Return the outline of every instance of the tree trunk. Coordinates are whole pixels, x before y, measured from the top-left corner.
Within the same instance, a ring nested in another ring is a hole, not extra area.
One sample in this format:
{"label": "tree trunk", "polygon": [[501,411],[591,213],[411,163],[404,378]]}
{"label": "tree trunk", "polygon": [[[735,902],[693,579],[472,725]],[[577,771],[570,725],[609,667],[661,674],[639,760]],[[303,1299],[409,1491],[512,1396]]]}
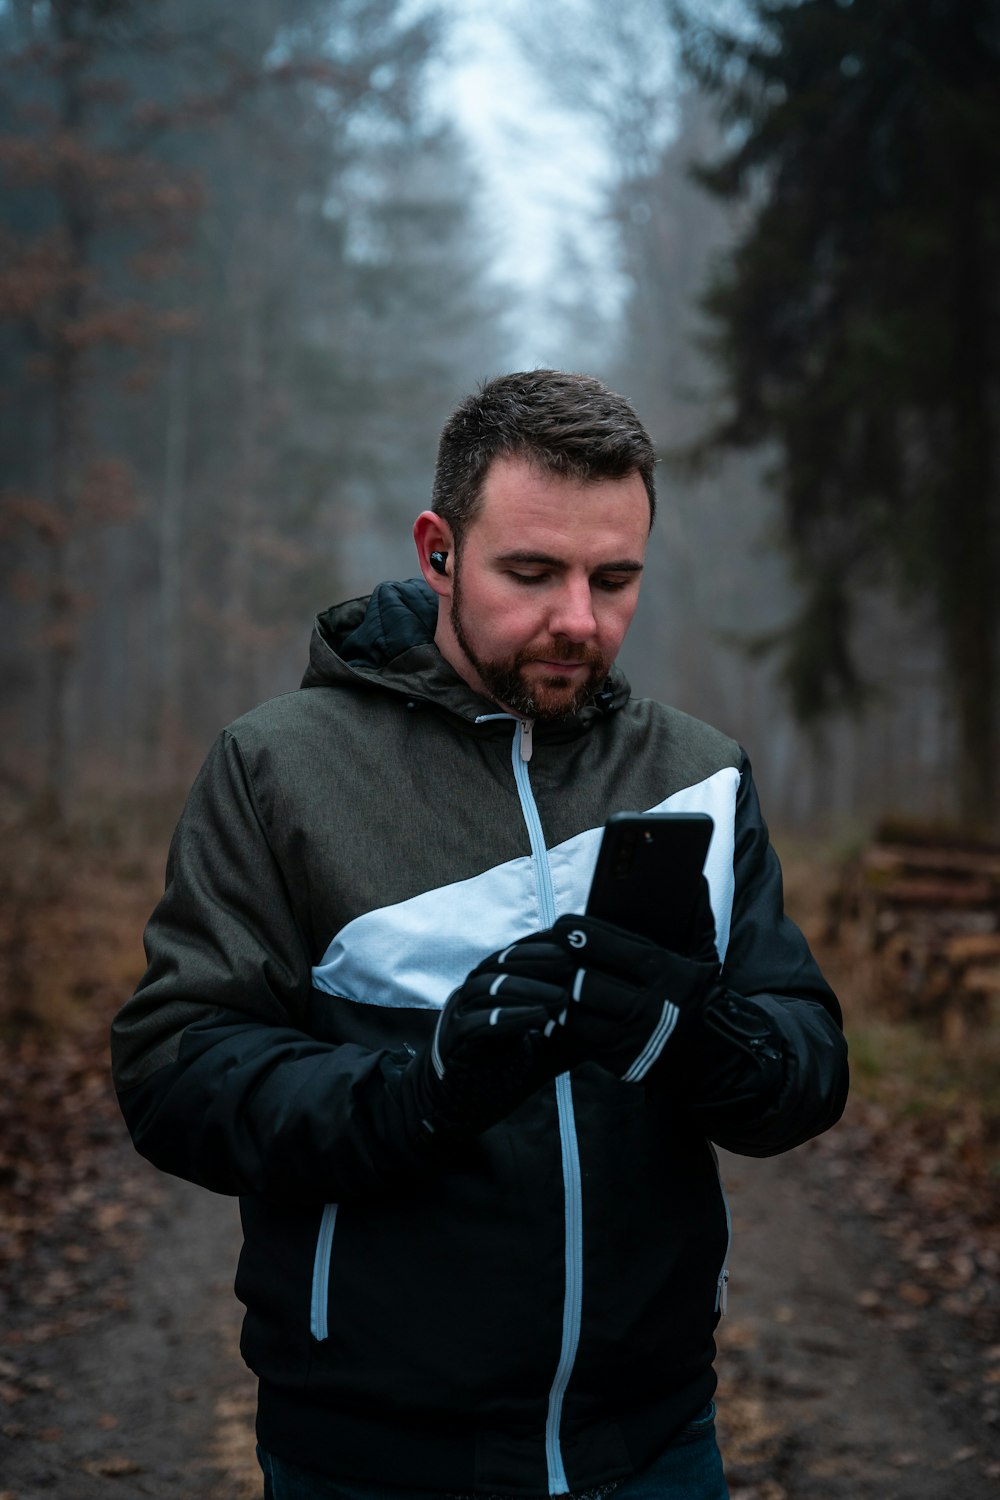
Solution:
{"label": "tree trunk", "polygon": [[159,700],[153,717],[158,727],[157,761],[161,775],[169,786],[180,772],[179,757],[181,713],[181,644],[182,608],[183,516],[189,433],[189,407],[190,347],[185,337],[176,337],[171,349],[167,388],[167,414],[163,478],[158,533],[159,559],[159,585],[154,652],[159,664],[158,683]]}
{"label": "tree trunk", "polygon": [[[259,281],[251,268],[244,268],[239,278],[237,300],[240,335],[239,367],[236,373],[238,403],[233,440],[235,458],[233,484],[226,521],[228,566],[224,576],[225,597],[221,615],[225,634],[222,655],[225,675],[224,698],[234,715],[247,711],[255,702],[256,666],[253,621],[254,531],[258,521],[257,497],[262,459],[263,390],[264,384],[262,312]],[[252,205],[247,228],[249,244],[263,245],[259,204]]]}
{"label": "tree trunk", "polygon": [[[52,367],[51,445],[49,499],[52,518],[48,538],[48,573],[43,626],[44,721],[46,741],[42,762],[42,800],[45,813],[56,821],[64,820],[71,787],[69,712],[75,650],[76,607],[71,564],[75,519],[75,490],[81,458],[83,428],[81,354],[74,336],[81,313],[91,230],[86,184],[75,161],[62,157],[56,170],[56,192],[66,253],[65,280],[57,300],[58,310],[51,351]],[[52,8],[57,44],[55,73],[59,104],[58,133],[63,140],[80,137],[84,121],[83,90],[84,52],[77,34],[77,10],[71,0],[64,0]]]}
{"label": "tree trunk", "polygon": [[995,828],[1000,806],[1000,748],[998,744],[997,649],[1000,626],[1000,588],[997,581],[998,556],[995,443],[991,410],[990,288],[981,191],[992,179],[980,152],[970,148],[957,179],[953,216],[954,314],[951,371],[954,494],[939,497],[943,622],[959,736],[958,804],[961,821],[971,831]]}

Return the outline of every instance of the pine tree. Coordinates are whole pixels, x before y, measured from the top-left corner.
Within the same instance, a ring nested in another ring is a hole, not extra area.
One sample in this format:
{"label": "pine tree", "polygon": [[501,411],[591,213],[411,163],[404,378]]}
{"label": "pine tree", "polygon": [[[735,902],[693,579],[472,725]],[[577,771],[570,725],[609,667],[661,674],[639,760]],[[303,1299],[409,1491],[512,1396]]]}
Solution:
{"label": "pine tree", "polygon": [[958,803],[963,822],[982,826],[997,817],[1000,626],[1000,391],[998,385],[1000,262],[1000,30],[996,0],[756,0],[739,35],[710,30],[687,12],[681,18],[687,64],[720,103],[732,144],[698,175],[706,188],[723,199],[747,201],[748,220],[731,254],[713,273],[705,299],[729,402],[727,412],[699,444],[702,452],[770,444],[779,454],[774,472],[805,603],[781,641],[785,677],[800,717],[807,719],[862,700],[868,683],[851,645],[853,602],[869,588],[888,584],[901,599],[933,605],[960,743]]}

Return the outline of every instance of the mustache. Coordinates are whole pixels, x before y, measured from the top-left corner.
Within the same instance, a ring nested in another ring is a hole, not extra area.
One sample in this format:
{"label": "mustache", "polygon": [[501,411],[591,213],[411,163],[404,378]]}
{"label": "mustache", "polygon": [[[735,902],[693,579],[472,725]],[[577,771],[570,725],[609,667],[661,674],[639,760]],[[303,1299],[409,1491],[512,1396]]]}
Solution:
{"label": "mustache", "polygon": [[536,661],[560,662],[581,665],[601,665],[602,656],[596,647],[578,647],[567,641],[556,640],[549,647],[527,650],[519,653],[518,659],[521,664]]}

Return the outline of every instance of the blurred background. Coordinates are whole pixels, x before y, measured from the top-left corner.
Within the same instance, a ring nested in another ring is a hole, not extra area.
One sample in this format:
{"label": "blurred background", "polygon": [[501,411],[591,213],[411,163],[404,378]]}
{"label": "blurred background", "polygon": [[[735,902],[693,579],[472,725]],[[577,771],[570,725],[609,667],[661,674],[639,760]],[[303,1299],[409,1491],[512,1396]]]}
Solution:
{"label": "blurred background", "polygon": [[6,794],[62,818],[87,793],[171,794],[186,782],[219,727],[258,700],[298,684],[314,612],[414,569],[409,524],[428,499],[437,434],[456,401],[494,372],[538,365],[593,371],[632,399],[659,447],[661,505],[643,606],[624,660],[635,687],[721,725],[748,745],[772,813],[790,826],[863,828],[884,815],[988,830],[997,819],[998,437],[997,331],[1000,230],[1000,110],[996,4],[848,0],[774,4],[498,0],[246,0],[0,0],[0,439],[1,447],[0,774]]}

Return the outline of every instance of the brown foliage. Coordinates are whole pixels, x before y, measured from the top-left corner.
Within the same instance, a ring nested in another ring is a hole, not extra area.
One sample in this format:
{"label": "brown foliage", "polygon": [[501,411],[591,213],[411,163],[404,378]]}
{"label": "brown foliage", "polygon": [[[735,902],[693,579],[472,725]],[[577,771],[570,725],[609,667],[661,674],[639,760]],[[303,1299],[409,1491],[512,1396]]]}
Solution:
{"label": "brown foliage", "polygon": [[921,900],[914,909],[895,902],[845,900],[844,891],[855,892],[858,871],[892,869],[887,891],[895,892],[898,863],[877,842],[844,871],[835,863],[801,859],[788,863],[789,906],[806,929],[843,1004],[852,1060],[852,1095],[844,1123],[820,1143],[837,1181],[877,1224],[892,1246],[893,1263],[871,1306],[911,1318],[915,1309],[932,1303],[964,1318],[975,1339],[1000,1344],[1000,1006],[992,994],[963,988],[965,951],[950,991],[925,1004],[922,992],[892,986],[882,960],[887,931],[896,932],[901,909],[923,915],[914,928],[916,942],[939,943],[969,916],[993,926],[996,912],[978,903],[956,905],[950,900],[971,860],[994,871],[996,850],[924,852],[920,855],[952,873],[947,903],[935,899],[936,921]]}
{"label": "brown foliage", "polygon": [[[133,1185],[106,1181],[102,1163],[107,1142],[123,1130],[111,1087],[107,1035],[111,1017],[143,969],[140,930],[159,889],[160,848],[152,856],[137,837],[111,825],[54,839],[24,820],[5,830],[6,859],[0,875],[0,1060],[5,1084],[0,1094],[0,1288],[4,1298],[31,1302],[39,1317],[28,1337],[44,1338],[62,1330],[60,1309],[71,1304],[75,1284],[88,1276],[98,1253],[110,1247],[123,1254],[129,1241]],[[104,1300],[116,1294],[111,1283]]]}

